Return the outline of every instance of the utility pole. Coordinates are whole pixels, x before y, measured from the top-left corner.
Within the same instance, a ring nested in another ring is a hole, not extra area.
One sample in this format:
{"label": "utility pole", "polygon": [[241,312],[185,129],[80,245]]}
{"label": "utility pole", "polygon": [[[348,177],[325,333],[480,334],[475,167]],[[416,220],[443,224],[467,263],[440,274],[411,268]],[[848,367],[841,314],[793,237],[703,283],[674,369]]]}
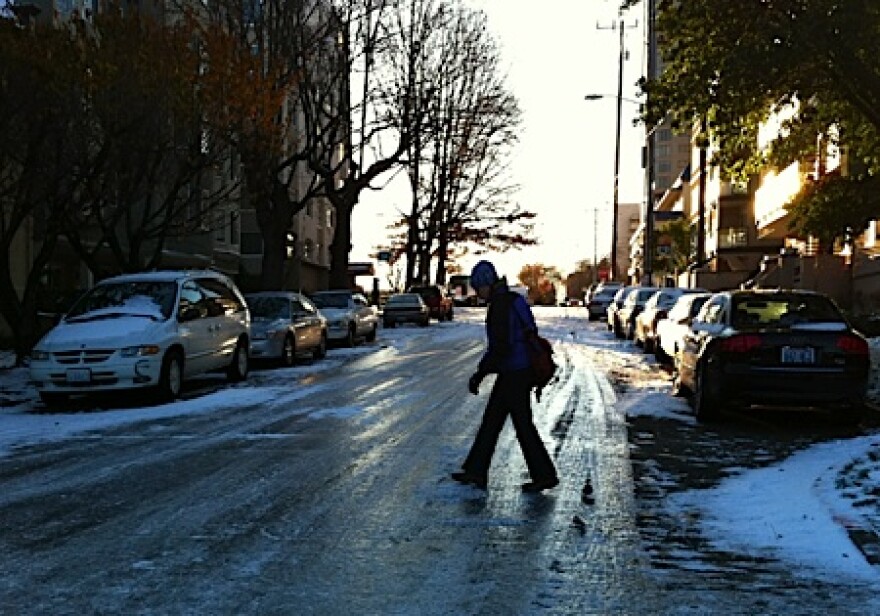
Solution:
{"label": "utility pole", "polygon": [[[647,127],[645,149],[646,147],[646,196],[644,230],[643,261],[643,284],[651,286],[653,277],[654,209],[654,144],[656,127]],[[647,7],[647,78],[649,82],[657,78],[657,51],[655,23],[656,19],[656,0],[648,0]]]}
{"label": "utility pole", "polygon": [[623,74],[624,62],[627,56],[625,45],[625,29],[631,29],[638,26],[638,22],[630,25],[625,24],[622,13],[618,13],[618,22],[612,24],[611,28],[603,27],[597,24],[597,29],[604,29],[619,30],[618,82],[616,98],[617,102],[616,113],[615,145],[613,197],[612,208],[612,238],[611,243],[609,280],[618,280],[617,257],[618,233],[619,191],[620,157],[621,139],[621,129],[623,94]]}

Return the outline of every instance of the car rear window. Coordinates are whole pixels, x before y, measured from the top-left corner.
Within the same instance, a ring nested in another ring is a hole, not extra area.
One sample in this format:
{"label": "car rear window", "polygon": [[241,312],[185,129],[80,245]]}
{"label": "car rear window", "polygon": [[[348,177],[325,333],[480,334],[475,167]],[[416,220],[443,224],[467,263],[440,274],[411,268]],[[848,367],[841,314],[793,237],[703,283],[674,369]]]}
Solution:
{"label": "car rear window", "polygon": [[780,295],[767,296],[745,296],[737,297],[734,302],[733,325],[737,327],[759,326],[782,327],[808,323],[844,322],[843,316],[830,300],[820,295]]}

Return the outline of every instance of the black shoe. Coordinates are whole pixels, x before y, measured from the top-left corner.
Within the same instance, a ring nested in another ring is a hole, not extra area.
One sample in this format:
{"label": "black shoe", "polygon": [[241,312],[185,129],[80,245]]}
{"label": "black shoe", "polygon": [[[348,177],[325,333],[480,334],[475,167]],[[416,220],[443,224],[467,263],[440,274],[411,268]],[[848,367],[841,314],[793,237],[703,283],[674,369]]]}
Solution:
{"label": "black shoe", "polygon": [[487,478],[483,476],[463,471],[458,472],[453,472],[451,475],[452,479],[462,484],[471,485],[484,490],[487,488]]}
{"label": "black shoe", "polygon": [[547,489],[551,489],[555,487],[560,483],[557,477],[553,477],[545,480],[528,482],[522,485],[522,491],[529,493],[536,493]]}

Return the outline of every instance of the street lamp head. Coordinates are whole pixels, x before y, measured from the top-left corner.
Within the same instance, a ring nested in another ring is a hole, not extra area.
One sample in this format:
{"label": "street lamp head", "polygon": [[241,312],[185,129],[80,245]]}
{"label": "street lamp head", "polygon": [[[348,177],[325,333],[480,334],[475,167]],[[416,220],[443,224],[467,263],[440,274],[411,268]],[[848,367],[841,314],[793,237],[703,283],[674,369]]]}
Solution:
{"label": "street lamp head", "polygon": [[598,100],[604,98],[604,96],[600,94],[589,94],[584,96],[584,100]]}

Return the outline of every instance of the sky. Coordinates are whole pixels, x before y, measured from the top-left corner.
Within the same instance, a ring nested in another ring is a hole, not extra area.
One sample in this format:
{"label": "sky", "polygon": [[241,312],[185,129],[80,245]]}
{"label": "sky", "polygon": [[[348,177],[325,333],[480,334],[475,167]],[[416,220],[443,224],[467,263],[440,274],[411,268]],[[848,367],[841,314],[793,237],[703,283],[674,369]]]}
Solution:
{"label": "sky", "polygon": [[[509,89],[519,100],[523,114],[522,136],[513,153],[512,174],[521,191],[514,198],[524,209],[536,212],[536,246],[486,257],[494,261],[500,272],[514,281],[523,265],[538,263],[557,267],[563,275],[572,272],[578,261],[602,256],[610,253],[619,47],[619,31],[610,29],[617,21],[618,0],[551,0],[539,9],[528,0],[470,0],[471,4],[487,14],[490,30],[501,47],[502,66],[507,70]],[[352,261],[365,261],[388,236],[386,226],[406,210],[409,197],[405,187],[394,185],[366,196],[354,210]],[[637,103],[624,100],[622,106],[619,202],[642,202],[645,188],[641,159],[644,127],[632,125],[638,112]],[[642,8],[638,7],[625,15],[626,50],[630,53],[623,70],[624,98],[633,100],[639,95],[635,84],[641,74],[645,56]],[[608,95],[600,100],[585,101],[587,94]],[[378,267],[381,284],[386,285],[382,265]],[[474,264],[468,260],[461,265],[467,270]]]}
{"label": "sky", "polygon": [[[728,468],[728,476],[713,488],[676,493],[663,500],[665,506],[682,520],[696,520],[704,537],[721,550],[772,558],[791,563],[793,572],[815,579],[851,580],[855,583],[880,584],[880,570],[870,565],[851,541],[844,527],[876,531],[868,514],[874,507],[856,507],[856,501],[871,501],[880,490],[880,470],[876,461],[880,447],[880,434],[817,444],[771,465],[756,469]],[[185,415],[218,413],[226,408],[270,401],[280,403],[299,401],[293,406],[316,422],[323,417],[353,418],[366,410],[355,403],[343,407],[317,410],[309,407],[308,397],[323,385],[309,384],[308,375],[325,371],[339,372],[352,357],[382,352],[389,359],[388,349],[405,351],[415,337],[428,336],[451,340],[481,336],[485,311],[478,309],[457,309],[455,322],[432,324],[431,328],[405,327],[380,331],[380,344],[332,350],[325,360],[287,369],[262,371],[245,383],[196,398],[141,408],[46,414],[29,412],[39,404],[36,394],[27,384],[26,368],[9,368],[10,355],[0,356],[0,458],[14,456],[18,447],[62,440],[120,425]],[[695,421],[684,400],[671,396],[669,379],[652,367],[654,360],[629,342],[617,340],[599,323],[587,324],[583,308],[540,307],[534,310],[542,334],[555,344],[582,345],[600,375],[628,367],[630,373],[645,375],[628,384],[626,392],[612,401],[616,411],[628,417],[649,415],[687,423]],[[871,339],[874,373],[870,396],[880,401],[880,338]]]}

